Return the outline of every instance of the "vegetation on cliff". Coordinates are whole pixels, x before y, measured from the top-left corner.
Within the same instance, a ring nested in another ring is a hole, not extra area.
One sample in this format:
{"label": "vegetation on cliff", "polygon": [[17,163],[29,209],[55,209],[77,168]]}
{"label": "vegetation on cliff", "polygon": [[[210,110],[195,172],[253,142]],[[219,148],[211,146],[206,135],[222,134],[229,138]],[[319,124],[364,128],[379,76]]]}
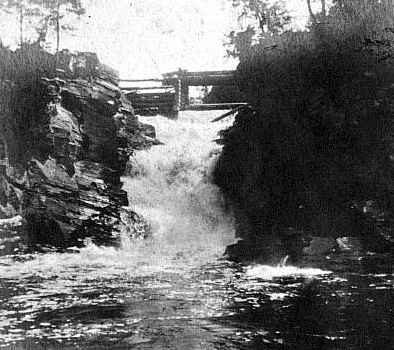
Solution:
{"label": "vegetation on cliff", "polygon": [[222,133],[224,148],[215,171],[215,180],[238,210],[238,215],[248,228],[241,228],[241,236],[254,238],[281,231],[305,230],[318,235],[344,236],[376,233],[376,224],[382,216],[388,221],[393,215],[394,135],[393,119],[394,55],[394,8],[392,0],[378,1],[367,0],[363,1],[336,1],[327,13],[325,6],[321,13],[312,14],[310,29],[304,31],[273,33],[248,47],[246,55],[241,55],[238,70],[241,88],[251,107],[238,113],[234,125]]}
{"label": "vegetation on cliff", "polygon": [[137,149],[147,147],[156,141],[154,128],[140,123],[118,86],[116,73],[99,62],[96,55],[91,53],[72,54],[66,50],[52,56],[38,46],[25,44],[15,52],[1,47],[0,81],[3,87],[0,96],[0,140],[2,157],[0,167],[0,218],[20,214],[25,222],[26,241],[32,246],[45,245],[63,247],[80,243],[87,236],[101,243],[111,242],[121,231],[134,235],[146,234],[147,225],[137,214],[124,207],[128,205],[127,193],[122,190],[120,179],[130,155]]}

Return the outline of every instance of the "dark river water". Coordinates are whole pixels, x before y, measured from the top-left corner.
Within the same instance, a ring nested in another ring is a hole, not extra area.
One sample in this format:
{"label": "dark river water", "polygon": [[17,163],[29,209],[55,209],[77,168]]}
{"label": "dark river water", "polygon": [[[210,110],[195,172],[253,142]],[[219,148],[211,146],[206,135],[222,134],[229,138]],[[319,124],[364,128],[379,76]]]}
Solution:
{"label": "dark river water", "polygon": [[63,253],[18,254],[7,248],[14,237],[3,232],[0,248],[3,252],[0,262],[0,349],[233,349],[325,349],[329,350],[394,349],[394,290],[393,255],[377,254],[363,250],[357,240],[344,240],[345,244],[315,255],[306,255],[300,266],[282,265],[276,266],[235,264],[223,258],[226,246],[234,241],[233,221],[230,214],[224,212],[219,190],[209,182],[210,169],[220,147],[210,142],[218,130],[228,124],[209,124],[215,114],[184,114],[178,122],[160,118],[148,118],[157,127],[158,137],[166,143],[148,151],[139,152],[133,162],[132,173],[123,179],[132,207],[147,218],[152,227],[152,236],[145,240],[133,240],[123,236],[118,247],[98,247],[87,240],[86,247]]}

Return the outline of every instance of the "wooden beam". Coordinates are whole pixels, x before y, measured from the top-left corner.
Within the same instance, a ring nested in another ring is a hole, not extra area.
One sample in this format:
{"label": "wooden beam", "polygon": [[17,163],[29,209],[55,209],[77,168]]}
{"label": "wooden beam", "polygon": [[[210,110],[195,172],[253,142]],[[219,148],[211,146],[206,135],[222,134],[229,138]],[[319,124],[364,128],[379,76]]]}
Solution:
{"label": "wooden beam", "polygon": [[247,104],[246,104],[233,109],[231,111],[227,112],[224,114],[210,121],[213,123],[221,120],[227,117],[236,113],[246,107],[247,107]]}
{"label": "wooden beam", "polygon": [[190,86],[214,86],[233,85],[237,85],[237,81],[232,77],[213,76],[211,77],[193,77],[185,78],[185,83]]}
{"label": "wooden beam", "polygon": [[158,102],[156,103],[132,103],[133,108],[143,108],[160,107],[167,107],[172,108],[173,106],[173,102],[169,103],[170,102]]}
{"label": "wooden beam", "polygon": [[122,82],[162,82],[163,80],[164,79],[159,79],[156,78],[152,79],[120,79],[117,81]]}
{"label": "wooden beam", "polygon": [[209,110],[221,110],[232,109],[236,107],[246,106],[248,104],[246,103],[219,103],[215,104],[194,104],[186,106],[185,106],[184,110],[194,110],[198,111]]}
{"label": "wooden beam", "polygon": [[148,90],[153,90],[158,89],[156,90],[167,89],[174,89],[174,86],[170,85],[163,85],[165,86],[149,87],[135,87],[137,86],[129,87],[121,87],[121,90],[128,91]]}
{"label": "wooden beam", "polygon": [[161,104],[165,103],[169,104],[174,103],[174,99],[172,98],[170,99],[150,99],[140,100],[132,99],[130,100],[132,104],[140,104],[138,105],[147,104]]}
{"label": "wooden beam", "polygon": [[214,76],[218,75],[223,76],[233,76],[235,75],[235,71],[202,71],[198,72],[186,72],[185,76],[187,77],[192,76],[201,76],[199,77],[208,76]]}
{"label": "wooden beam", "polygon": [[181,88],[181,92],[180,101],[181,105],[180,106],[182,111],[185,107],[185,106],[189,105],[189,87],[188,85],[183,83],[183,81],[182,80]]}
{"label": "wooden beam", "polygon": [[234,70],[230,70],[212,71],[196,71],[192,72],[184,70],[180,70],[182,71],[177,71],[166,73],[163,74],[163,77],[173,77],[190,76],[194,76],[213,75],[232,75],[236,72]]}
{"label": "wooden beam", "polygon": [[167,85],[176,85],[177,81],[181,80],[183,84],[186,84],[190,86],[212,86],[219,85],[217,86],[228,85],[237,85],[237,80],[232,76],[222,76],[217,75],[204,77],[199,76],[183,77],[179,79],[177,78],[170,78],[163,80],[163,83]]}
{"label": "wooden beam", "polygon": [[179,79],[177,79],[175,83],[175,99],[174,108],[174,112],[178,113],[181,109],[182,104],[181,97],[182,81]]}

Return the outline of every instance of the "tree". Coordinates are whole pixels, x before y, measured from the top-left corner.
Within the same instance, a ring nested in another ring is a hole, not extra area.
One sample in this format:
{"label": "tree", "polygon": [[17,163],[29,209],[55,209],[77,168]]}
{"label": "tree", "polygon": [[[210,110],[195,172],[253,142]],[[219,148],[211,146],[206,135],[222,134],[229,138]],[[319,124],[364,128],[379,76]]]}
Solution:
{"label": "tree", "polygon": [[233,0],[233,7],[241,7],[241,13],[239,17],[240,20],[247,18],[254,18],[257,22],[262,35],[268,35],[277,34],[283,31],[286,26],[290,23],[291,18],[285,8],[281,1],[275,1],[275,2],[264,0]]}
{"label": "tree", "polygon": [[[311,0],[306,0],[310,18],[312,21],[312,23],[317,23],[318,20],[316,14],[315,15],[312,9],[312,7]],[[321,4],[321,16],[324,18],[326,15],[326,0],[320,0]]]}
{"label": "tree", "polygon": [[232,32],[228,35],[229,41],[228,46],[231,46],[235,49],[227,51],[230,56],[238,56],[249,49],[252,45],[255,39],[259,42],[269,41],[272,37],[285,31],[290,23],[291,18],[282,2],[283,1],[253,0],[232,0],[233,7],[240,9],[240,14],[238,17],[239,22],[248,22],[247,28],[238,32]]}
{"label": "tree", "polygon": [[38,34],[37,41],[39,43],[45,42],[50,28],[53,28],[56,34],[56,52],[59,52],[60,42],[60,37],[61,31],[69,31],[75,28],[64,20],[67,14],[79,17],[86,12],[81,0],[5,0],[0,3],[0,10],[10,14],[14,14],[18,15],[20,36],[20,46],[25,41],[24,34],[25,19],[29,19],[37,24],[33,30]]}
{"label": "tree", "polygon": [[229,40],[228,46],[232,47],[226,51],[229,56],[237,57],[244,56],[249,54],[249,50],[252,46],[254,37],[256,33],[255,29],[249,25],[244,31],[238,32],[233,31],[227,36]]}
{"label": "tree", "polygon": [[5,0],[1,2],[0,3],[0,10],[1,10],[9,14],[16,13],[18,17],[19,27],[19,31],[20,43],[21,47],[23,43],[23,32],[25,5],[25,1],[23,0]]}
{"label": "tree", "polygon": [[62,30],[72,30],[75,28],[71,25],[63,22],[64,18],[66,17],[66,13],[74,15],[78,17],[86,13],[86,9],[83,6],[81,0],[30,0],[31,2],[37,4],[35,5],[41,6],[41,10],[43,14],[42,19],[42,28],[41,32],[44,40],[49,27],[52,26],[56,33],[56,52],[59,52],[60,42],[60,35]]}
{"label": "tree", "polygon": [[[393,158],[394,150],[393,97],[394,75],[394,11],[393,0],[336,0],[327,11],[325,2],[318,0],[322,8],[315,9],[313,1],[304,2],[306,8],[309,3],[312,20],[309,30],[287,32],[274,37],[275,50],[267,50],[266,45],[255,44],[250,55],[240,61],[237,72],[239,84],[252,110],[246,109],[240,111],[232,128],[222,134],[224,147],[213,178],[229,199],[238,206],[236,212],[241,213],[240,222],[249,224],[246,230],[255,246],[257,237],[269,232],[279,233],[281,226],[304,229],[329,235],[344,234],[378,234],[386,229],[373,225],[375,218],[385,217],[389,223],[394,214]],[[367,202],[373,202],[379,215],[366,212]],[[286,233],[286,241],[291,237]]]}

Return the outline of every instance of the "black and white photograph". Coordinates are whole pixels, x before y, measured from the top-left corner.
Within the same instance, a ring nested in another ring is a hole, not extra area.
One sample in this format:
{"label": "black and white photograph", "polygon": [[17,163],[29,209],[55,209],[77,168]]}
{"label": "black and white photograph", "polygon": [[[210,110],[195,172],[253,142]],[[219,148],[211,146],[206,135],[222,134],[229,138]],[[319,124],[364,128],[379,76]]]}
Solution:
{"label": "black and white photograph", "polygon": [[394,0],[0,0],[0,350],[394,350]]}

